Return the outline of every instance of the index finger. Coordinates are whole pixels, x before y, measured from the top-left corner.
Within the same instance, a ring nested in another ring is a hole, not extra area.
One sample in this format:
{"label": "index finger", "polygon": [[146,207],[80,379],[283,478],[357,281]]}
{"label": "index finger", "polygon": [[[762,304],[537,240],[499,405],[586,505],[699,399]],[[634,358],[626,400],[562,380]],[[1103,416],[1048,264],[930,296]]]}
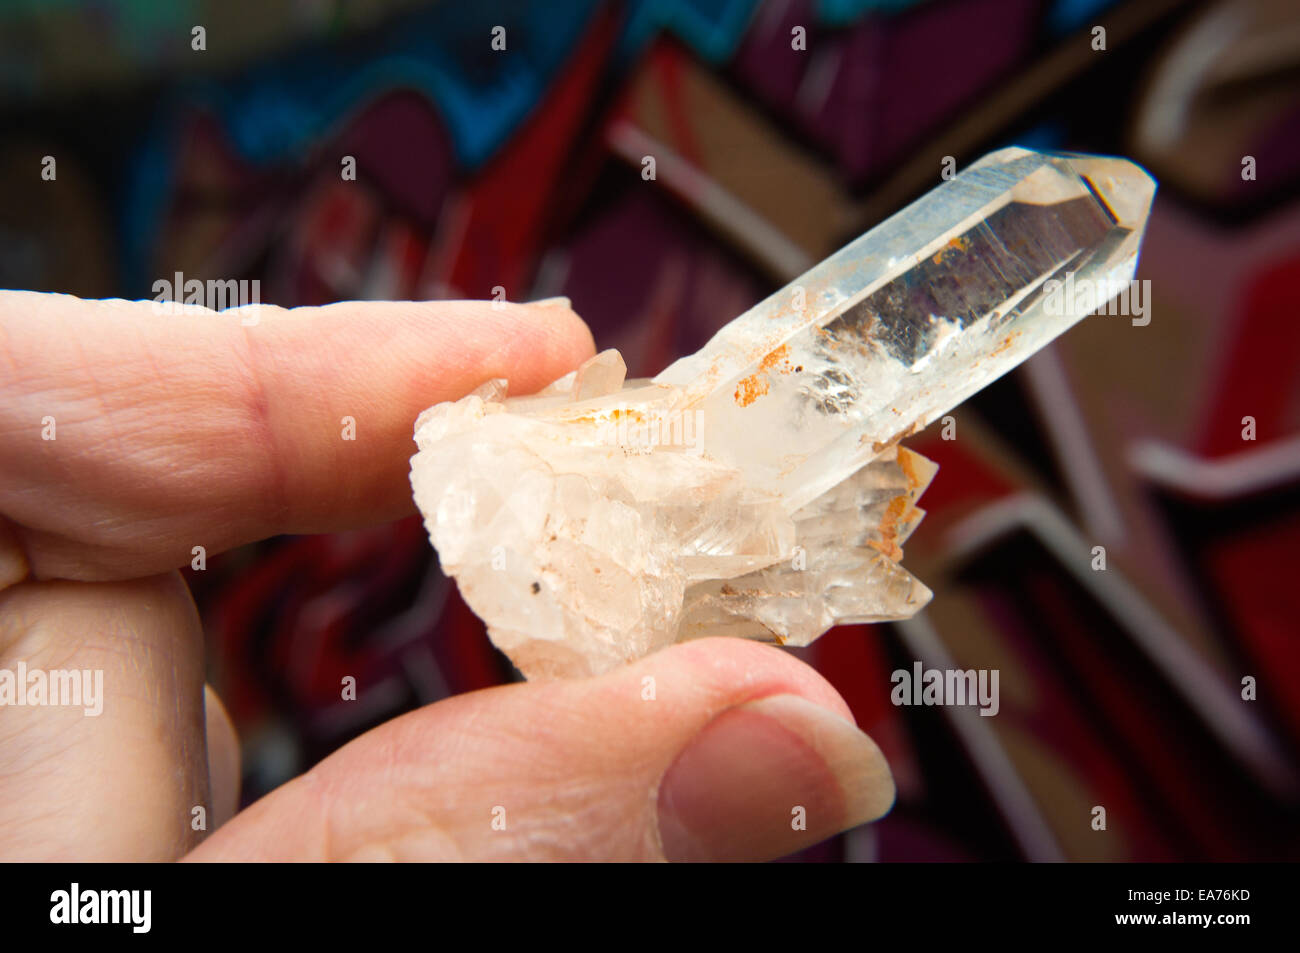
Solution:
{"label": "index finger", "polygon": [[154,302],[86,301],[63,295],[0,291],[0,488],[0,509],[29,572],[36,578],[115,579],[152,574],[187,564],[197,544],[210,553],[273,534],[333,531],[394,519],[414,511],[407,477],[414,419],[428,405],[461,396],[491,377],[507,377],[514,393],[529,393],[571,370],[595,351],[590,332],[564,300],[524,306],[499,302],[351,302],[289,310],[262,305],[255,325],[242,324],[240,314],[192,307],[177,315],[160,314]]}

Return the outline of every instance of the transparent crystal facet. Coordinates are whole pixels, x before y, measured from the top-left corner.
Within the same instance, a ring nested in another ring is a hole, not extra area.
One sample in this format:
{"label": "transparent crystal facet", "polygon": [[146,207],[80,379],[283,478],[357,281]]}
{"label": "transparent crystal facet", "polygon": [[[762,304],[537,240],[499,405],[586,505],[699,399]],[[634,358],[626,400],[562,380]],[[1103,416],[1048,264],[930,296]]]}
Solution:
{"label": "transparent crystal facet", "polygon": [[[1012,368],[1113,295],[1132,275],[1155,183],[1127,160],[1011,149],[991,154],[849,245],[727,325],[700,351],[671,365],[652,380],[626,381],[622,356],[608,350],[531,397],[507,398],[505,381],[491,381],[466,399],[429,408],[417,422],[411,482],[432,541],[470,606],[486,621],[493,640],[528,677],[595,674],[677,641],[719,633],[804,645],[837,623],[909,618],[931,594],[900,565],[902,544],[924,514],[915,504],[937,468],[898,443]],[[1092,294],[1060,294],[1061,287],[1095,289]]]}

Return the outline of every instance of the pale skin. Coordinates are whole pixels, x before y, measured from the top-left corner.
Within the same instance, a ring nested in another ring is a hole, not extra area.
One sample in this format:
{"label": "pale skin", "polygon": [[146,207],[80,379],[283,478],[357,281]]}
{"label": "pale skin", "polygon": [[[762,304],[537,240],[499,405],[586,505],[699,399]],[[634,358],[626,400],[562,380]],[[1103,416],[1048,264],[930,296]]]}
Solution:
{"label": "pale skin", "polygon": [[[265,305],[251,327],[230,311],[159,315],[151,302],[83,301],[67,296],[0,290],[0,668],[104,670],[104,712],[96,718],[72,708],[0,706],[0,860],[546,860],[770,860],[887,812],[895,793],[889,767],[836,691],[815,671],[779,649],[733,639],[709,639],[673,647],[607,675],[584,680],[514,684],[454,697],[402,716],[356,739],[305,773],[238,813],[239,754],[236,733],[204,675],[203,629],[179,570],[201,544],[209,555],[274,534],[330,532],[391,521],[414,512],[407,474],[414,418],[428,405],[462,396],[490,377],[509,378],[513,393],[531,393],[594,353],[590,331],[568,307],[475,302],[349,303],[284,311]],[[343,417],[356,420],[356,441],[341,439]],[[193,829],[195,806],[207,813],[207,831]],[[42,439],[52,417],[55,439]]]}

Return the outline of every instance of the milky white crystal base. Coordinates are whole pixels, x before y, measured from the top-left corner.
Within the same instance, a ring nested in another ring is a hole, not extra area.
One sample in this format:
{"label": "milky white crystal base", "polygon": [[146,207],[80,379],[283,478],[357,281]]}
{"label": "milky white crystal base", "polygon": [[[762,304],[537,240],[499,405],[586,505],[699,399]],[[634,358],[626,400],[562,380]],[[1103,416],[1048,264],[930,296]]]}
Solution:
{"label": "milky white crystal base", "polygon": [[733,635],[804,646],[835,624],[910,617],[929,600],[930,592],[899,565],[902,544],[923,515],[914,504],[937,468],[918,454],[893,445],[839,485],[791,514],[778,496],[751,490],[738,470],[699,452],[702,426],[672,415],[677,389],[644,381],[624,384],[624,364],[617,351],[607,351],[533,397],[507,398],[505,381],[492,381],[461,400],[432,407],[418,419],[411,477],[416,500],[445,572],[455,577],[468,604],[487,624],[492,641],[530,678],[594,675],[681,640],[712,635]]}

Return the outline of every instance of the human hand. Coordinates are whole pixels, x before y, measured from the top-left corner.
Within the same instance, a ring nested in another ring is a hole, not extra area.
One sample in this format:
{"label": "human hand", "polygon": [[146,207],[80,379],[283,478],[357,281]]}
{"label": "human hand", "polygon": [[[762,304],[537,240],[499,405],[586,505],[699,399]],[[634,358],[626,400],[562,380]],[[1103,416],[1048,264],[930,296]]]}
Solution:
{"label": "human hand", "polygon": [[[594,352],[589,330],[566,306],[477,302],[347,303],[288,311],[262,305],[257,325],[244,327],[235,312],[156,313],[152,302],[83,301],[67,296],[0,290],[0,671],[103,670],[103,713],[90,717],[79,707],[0,705],[0,858],[52,860],[570,859],[575,860],[770,859],[887,812],[895,793],[887,764],[834,689],[812,669],[778,649],[730,638],[681,644],[597,679],[509,685],[447,699],[393,720],[360,737],[237,815],[238,741],[219,700],[204,686],[202,629],[179,568],[201,544],[209,554],[273,534],[329,532],[397,519],[414,511],[407,475],[414,419],[425,406],[460,397],[488,378],[507,377],[518,394],[545,386]],[[194,806],[205,806],[213,830],[206,840],[190,824]],[[345,415],[356,419],[356,441],[340,439]],[[655,700],[642,699],[645,676],[655,678]],[[806,830],[791,822],[803,808]]]}

